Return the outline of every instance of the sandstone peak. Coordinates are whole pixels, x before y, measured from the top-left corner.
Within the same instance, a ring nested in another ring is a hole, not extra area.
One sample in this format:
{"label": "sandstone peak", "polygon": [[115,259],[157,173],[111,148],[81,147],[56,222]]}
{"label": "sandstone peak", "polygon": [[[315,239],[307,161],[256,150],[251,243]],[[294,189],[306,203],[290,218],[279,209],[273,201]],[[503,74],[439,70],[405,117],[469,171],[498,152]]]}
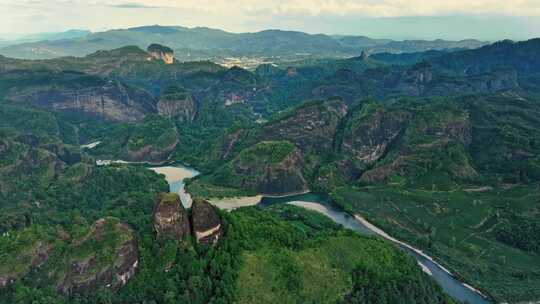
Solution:
{"label": "sandstone peak", "polygon": [[181,203],[180,197],[175,193],[168,193],[166,194],[162,193],[157,196],[154,208],[153,221],[154,229],[159,239],[182,239],[189,235],[191,231],[187,212]]}
{"label": "sandstone peak", "polygon": [[361,57],[361,58],[363,61],[367,61],[369,58],[369,54],[367,50],[362,50]]}
{"label": "sandstone peak", "polygon": [[166,46],[158,44],[152,44],[148,47],[147,51],[152,57],[151,59],[163,60],[166,64],[170,64],[174,63],[174,51],[170,48]]}
{"label": "sandstone peak", "polygon": [[215,207],[205,200],[199,199],[195,199],[192,206],[192,222],[194,234],[197,242],[209,245],[213,245],[217,243],[223,234],[223,229],[221,219]]}

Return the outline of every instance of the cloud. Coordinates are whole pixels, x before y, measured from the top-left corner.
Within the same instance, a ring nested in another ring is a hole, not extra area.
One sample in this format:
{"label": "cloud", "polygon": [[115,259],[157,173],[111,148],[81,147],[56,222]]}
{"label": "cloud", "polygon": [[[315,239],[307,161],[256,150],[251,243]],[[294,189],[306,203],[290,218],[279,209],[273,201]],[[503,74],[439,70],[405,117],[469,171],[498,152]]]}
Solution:
{"label": "cloud", "polygon": [[[540,16],[540,0],[514,0],[510,1],[494,0],[278,0],[270,1],[262,0],[258,1],[250,0],[135,0],[127,5],[140,6],[151,6],[166,7],[225,14],[242,13],[248,13],[254,11],[263,11],[275,15],[298,15],[302,16],[341,15],[354,15],[368,17],[388,17],[450,15],[456,14],[463,15],[475,15],[482,14],[520,16]],[[87,1],[91,2],[101,2],[99,1]],[[118,4],[124,6],[127,4]]]}
{"label": "cloud", "polygon": [[159,6],[155,6],[147,5],[139,3],[129,2],[131,3],[115,4],[109,4],[108,6],[116,8],[133,9],[151,9],[160,8]]}
{"label": "cloud", "polygon": [[274,15],[322,16],[331,15],[374,17],[434,16],[455,15],[487,15],[530,16],[540,16],[540,0],[512,0],[508,1],[500,0],[275,0],[271,1],[263,0],[51,0],[47,1],[41,0],[0,0],[0,4],[14,5],[41,6],[60,4],[103,6],[118,8],[132,8],[136,9],[153,8],[173,8],[233,16],[261,11]]}
{"label": "cloud", "polygon": [[[72,28],[83,28],[98,31],[114,28],[124,28],[151,24],[213,27],[235,32],[255,31],[272,28],[306,31],[312,33],[340,33],[368,35],[379,37],[465,38],[470,37],[482,39],[515,38],[526,38],[540,35],[540,0],[333,0],[114,0],[0,0],[0,33],[17,33],[62,31]],[[42,18],[33,18],[39,14]]]}

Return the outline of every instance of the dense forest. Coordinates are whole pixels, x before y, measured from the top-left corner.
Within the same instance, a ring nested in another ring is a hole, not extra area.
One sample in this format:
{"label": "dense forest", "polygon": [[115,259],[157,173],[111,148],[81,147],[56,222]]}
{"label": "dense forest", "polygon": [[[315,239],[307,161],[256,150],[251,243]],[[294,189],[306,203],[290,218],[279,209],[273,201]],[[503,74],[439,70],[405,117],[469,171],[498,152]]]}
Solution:
{"label": "dense forest", "polygon": [[[539,240],[540,124],[538,40],[515,43],[506,41],[471,50],[449,50],[410,54],[384,54],[346,58],[320,58],[279,65],[261,65],[256,69],[226,68],[210,62],[180,62],[166,63],[133,46],[76,57],[36,61],[0,58],[0,303],[453,303],[408,255],[383,240],[346,231],[321,215],[289,205],[243,208],[230,212],[218,211],[223,235],[215,245],[200,244],[196,231],[186,239],[160,240],[154,225],[158,193],[170,191],[164,177],[148,170],[148,164],[184,164],[198,169],[201,175],[186,182],[187,191],[198,199],[255,195],[284,195],[311,191],[328,194],[335,205],[350,214],[360,214],[393,236],[423,250],[466,282],[498,302],[532,301],[540,296]],[[125,160],[133,163],[98,166],[98,160]]]}

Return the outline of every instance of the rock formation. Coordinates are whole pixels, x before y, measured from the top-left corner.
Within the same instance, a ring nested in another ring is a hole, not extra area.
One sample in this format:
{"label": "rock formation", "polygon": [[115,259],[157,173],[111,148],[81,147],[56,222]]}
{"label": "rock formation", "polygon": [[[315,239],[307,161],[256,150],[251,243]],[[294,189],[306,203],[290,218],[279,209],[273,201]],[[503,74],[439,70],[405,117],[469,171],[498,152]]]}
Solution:
{"label": "rock formation", "polygon": [[[77,112],[116,121],[131,122],[141,121],[149,113],[156,112],[154,98],[148,93],[142,90],[132,88],[115,81],[106,81],[96,77],[66,72],[62,72],[61,75],[55,75],[43,85],[36,85],[23,83],[19,86],[12,87],[8,92],[6,100],[16,103],[30,104],[39,107],[56,111]],[[64,85],[69,82],[69,86]]]}
{"label": "rock formation", "polygon": [[162,95],[157,105],[157,108],[159,115],[182,122],[192,122],[194,119],[196,114],[197,108],[196,104],[189,92],[182,88],[177,87],[173,87],[167,89]]}
{"label": "rock formation", "polygon": [[230,187],[249,190],[257,193],[274,194],[280,194],[296,192],[303,192],[308,189],[306,180],[303,175],[302,170],[304,164],[304,160],[300,151],[292,143],[283,141],[268,141],[261,142],[249,148],[242,150],[239,155],[213,175],[214,183]]}
{"label": "rock formation", "polygon": [[12,265],[4,265],[4,267],[12,268],[11,271],[7,271],[4,273],[0,273],[0,289],[4,288],[13,283],[18,279],[22,277],[32,270],[40,267],[48,260],[53,248],[51,243],[41,240],[35,240],[35,242],[29,246],[24,248],[27,249],[21,252],[13,252],[13,254],[18,255],[18,261],[25,261],[25,263],[18,265],[14,265],[9,262],[3,261],[0,257],[0,262],[10,263]]}
{"label": "rock formation", "polygon": [[472,138],[471,119],[467,112],[455,107],[434,104],[414,109],[397,108],[375,106],[370,104],[358,114],[363,123],[351,122],[349,126],[357,126],[353,129],[345,129],[347,134],[343,141],[343,150],[347,151],[370,168],[361,176],[361,181],[368,182],[382,181],[393,175],[410,176],[415,174],[418,176],[436,171],[455,179],[471,178],[477,175],[466,154]]}
{"label": "rock formation", "polygon": [[369,165],[373,164],[379,160],[385,155],[392,144],[404,131],[412,115],[411,113],[400,109],[393,110],[389,110],[377,104],[365,104],[360,108],[353,110],[347,117],[344,124],[343,136],[340,140],[341,143],[340,150],[354,159]]}
{"label": "rock formation", "polygon": [[214,206],[204,200],[199,199],[195,199],[192,206],[192,219],[193,233],[198,243],[209,245],[215,245],[223,235],[223,229],[220,217]]}
{"label": "rock formation", "polygon": [[326,152],[332,149],[333,140],[339,123],[340,119],[344,117],[347,111],[347,107],[343,101],[339,99],[332,99],[323,102],[319,101],[303,104],[280,119],[264,125],[262,135],[259,137],[263,140],[287,140],[293,143],[303,152]]}
{"label": "rock formation", "polygon": [[153,214],[153,225],[158,239],[167,239],[180,240],[185,238],[190,235],[190,224],[187,212],[184,208],[179,197],[176,193],[169,193],[167,194],[159,194],[156,199]]}
{"label": "rock formation", "polygon": [[[88,234],[80,240],[76,240],[67,252],[70,256],[64,259],[65,267],[55,268],[55,274],[58,278],[57,283],[57,290],[61,293],[66,295],[77,294],[94,291],[100,288],[108,288],[115,291],[126,284],[134,275],[138,268],[139,260],[138,242],[132,229],[127,225],[114,218],[102,218],[93,224]],[[88,251],[89,245],[93,250]]]}
{"label": "rock formation", "polygon": [[178,143],[180,142],[178,138],[178,134],[176,133],[174,141],[167,146],[163,147],[157,147],[153,145],[147,145],[143,147],[134,150],[129,148],[126,151],[124,157],[127,161],[138,162],[148,162],[157,163],[161,162],[166,161],[174,150]]}
{"label": "rock formation", "polygon": [[362,61],[367,62],[369,58],[369,54],[367,50],[364,49],[364,51],[363,49],[360,57]]}
{"label": "rock formation", "polygon": [[143,124],[140,124],[135,127],[124,147],[122,159],[135,162],[150,162],[159,163],[167,160],[180,141],[179,134],[174,122],[156,115],[151,115],[146,118]]}
{"label": "rock formation", "polygon": [[174,62],[174,51],[170,48],[169,47],[158,44],[152,44],[148,47],[147,51],[154,59],[161,60],[167,64],[173,64]]}

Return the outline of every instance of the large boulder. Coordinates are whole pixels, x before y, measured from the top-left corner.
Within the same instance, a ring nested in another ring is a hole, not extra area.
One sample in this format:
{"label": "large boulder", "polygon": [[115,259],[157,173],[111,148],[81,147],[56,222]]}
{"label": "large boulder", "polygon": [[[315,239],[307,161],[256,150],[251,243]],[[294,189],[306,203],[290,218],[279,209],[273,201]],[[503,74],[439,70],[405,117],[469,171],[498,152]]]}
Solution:
{"label": "large boulder", "polygon": [[175,193],[168,193],[166,194],[162,193],[157,196],[153,213],[153,225],[158,239],[165,239],[180,240],[185,238],[190,235],[191,230],[188,215],[182,204],[179,196]]}
{"label": "large boulder", "polygon": [[92,225],[89,232],[80,240],[74,240],[66,252],[68,256],[63,259],[64,266],[55,267],[54,273],[57,279],[57,290],[62,294],[68,295],[93,292],[101,288],[108,288],[115,291],[125,285],[134,275],[138,268],[139,260],[138,242],[133,230],[126,224],[115,218],[109,217],[100,219]]}
{"label": "large boulder", "polygon": [[192,222],[194,235],[198,243],[209,245],[215,245],[223,235],[223,229],[221,219],[215,207],[205,200],[195,199],[192,206]]}

